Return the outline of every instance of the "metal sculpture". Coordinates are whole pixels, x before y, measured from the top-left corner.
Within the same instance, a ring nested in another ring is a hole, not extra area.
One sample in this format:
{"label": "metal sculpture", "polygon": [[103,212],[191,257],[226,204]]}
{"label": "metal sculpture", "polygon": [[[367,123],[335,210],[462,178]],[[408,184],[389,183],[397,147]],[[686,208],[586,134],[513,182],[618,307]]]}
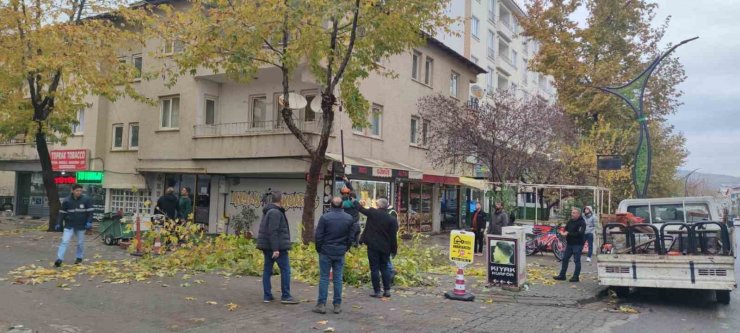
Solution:
{"label": "metal sculpture", "polygon": [[635,158],[632,176],[638,199],[646,197],[651,174],[652,149],[649,140],[649,132],[647,124],[647,117],[644,112],[643,105],[643,98],[646,86],[649,78],[661,61],[665,58],[678,47],[691,41],[698,39],[698,37],[694,37],[683,41],[669,49],[669,50],[656,58],[643,72],[630,82],[620,87],[599,87],[600,90],[616,95],[626,102],[631,109],[635,112],[636,119],[639,124],[639,139],[637,149],[635,153]]}

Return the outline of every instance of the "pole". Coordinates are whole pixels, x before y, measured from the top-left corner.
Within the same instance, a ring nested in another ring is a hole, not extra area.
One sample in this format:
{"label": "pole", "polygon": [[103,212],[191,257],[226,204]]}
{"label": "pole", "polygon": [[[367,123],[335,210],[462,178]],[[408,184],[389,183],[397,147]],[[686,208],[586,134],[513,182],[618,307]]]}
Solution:
{"label": "pole", "polygon": [[344,147],[343,133],[343,129],[341,129],[340,132],[340,142],[341,154],[342,166],[344,167],[346,166],[345,162]]}
{"label": "pole", "polygon": [[685,194],[683,195],[686,197],[688,197],[688,191],[687,184],[689,179],[691,175],[700,169],[701,168],[697,168],[688,173],[686,177],[685,176],[684,190]]}

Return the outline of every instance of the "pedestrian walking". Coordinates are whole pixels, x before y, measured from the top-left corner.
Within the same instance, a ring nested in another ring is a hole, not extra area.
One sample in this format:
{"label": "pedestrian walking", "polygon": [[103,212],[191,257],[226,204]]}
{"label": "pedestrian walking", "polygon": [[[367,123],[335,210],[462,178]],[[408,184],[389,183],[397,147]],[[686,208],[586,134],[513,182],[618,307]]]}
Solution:
{"label": "pedestrian walking", "polygon": [[586,206],[583,211],[584,219],[586,224],[585,235],[585,240],[588,244],[588,251],[586,261],[591,263],[592,259],[596,227],[598,223],[598,218],[593,212],[593,208],[590,206]]}
{"label": "pedestrian walking", "polygon": [[282,199],[282,193],[274,189],[270,194],[271,202],[263,208],[263,215],[259,229],[257,243],[257,248],[263,251],[264,258],[263,277],[263,301],[267,303],[275,300],[272,294],[271,281],[274,265],[276,262],[280,270],[281,290],[281,303],[286,304],[296,304],[300,303],[292,297],[290,291],[290,281],[291,273],[289,257],[288,253],[292,246],[291,241],[290,230],[288,221],[281,203]]}
{"label": "pedestrian walking", "polygon": [[173,187],[168,187],[166,190],[164,195],[160,197],[157,201],[156,208],[156,212],[163,214],[169,219],[174,221],[178,216],[178,198],[174,195],[175,191]]}
{"label": "pedestrian walking", "polygon": [[[389,269],[389,260],[397,254],[397,238],[398,224],[397,219],[390,215],[387,209],[389,205],[388,200],[384,198],[379,198],[376,202],[377,208],[364,208],[362,203],[355,203],[359,212],[367,216],[367,221],[364,231],[361,236],[360,244],[366,244],[371,273],[371,279],[373,287],[373,293],[369,296],[377,298],[391,296],[391,273]],[[382,281],[383,292],[381,295],[381,279]]]}
{"label": "pedestrian walking", "polygon": [[482,209],[481,203],[476,203],[476,209],[473,214],[471,222],[471,231],[475,233],[475,238],[474,251],[476,256],[482,256],[484,248],[484,240],[485,236],[484,231],[486,227],[487,215]]}
{"label": "pedestrian walking", "polygon": [[184,186],[181,190],[181,195],[179,199],[178,206],[178,214],[179,218],[183,221],[188,221],[192,212],[192,200],[190,197],[190,188]]}
{"label": "pedestrian walking", "polygon": [[326,314],[326,304],[329,285],[329,276],[331,270],[333,273],[333,312],[337,314],[341,313],[343,274],[343,270],[345,258],[345,254],[353,244],[355,235],[354,229],[355,225],[352,216],[344,212],[343,207],[343,200],[339,197],[334,197],[331,201],[331,206],[329,211],[320,217],[315,233],[315,242],[316,250],[319,255],[319,264],[320,274],[317,303],[313,311],[322,314]]}
{"label": "pedestrian walking", "polygon": [[502,227],[509,225],[509,218],[508,214],[504,210],[502,202],[495,202],[495,211],[491,219],[491,221],[486,232],[487,234],[498,235],[502,235]]}
{"label": "pedestrian walking", "polygon": [[76,236],[77,242],[75,265],[82,263],[84,255],[84,246],[85,232],[92,229],[92,218],[94,209],[90,200],[87,196],[83,195],[83,187],[76,183],[72,188],[71,195],[63,200],[59,214],[59,219],[54,229],[60,232],[63,228],[62,240],[57,252],[57,258],[54,265],[59,268],[63,262],[66,251],[72,236]]}
{"label": "pedestrian walking", "polygon": [[559,275],[552,277],[556,280],[565,280],[570,258],[573,257],[575,265],[575,269],[573,275],[570,280],[570,282],[579,282],[579,278],[581,267],[580,257],[585,241],[585,236],[586,224],[581,214],[580,209],[574,207],[571,211],[571,218],[567,223],[564,231],[559,232],[566,237],[567,244]]}

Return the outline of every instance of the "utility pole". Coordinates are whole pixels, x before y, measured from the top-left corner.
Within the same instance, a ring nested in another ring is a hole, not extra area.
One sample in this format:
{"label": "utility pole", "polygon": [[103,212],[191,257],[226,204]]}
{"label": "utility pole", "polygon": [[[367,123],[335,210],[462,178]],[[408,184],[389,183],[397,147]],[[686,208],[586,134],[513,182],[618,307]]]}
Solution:
{"label": "utility pole", "polygon": [[683,196],[688,197],[688,191],[687,184],[689,179],[692,174],[699,170],[699,168],[697,168],[688,173],[685,177],[684,189],[685,195]]}

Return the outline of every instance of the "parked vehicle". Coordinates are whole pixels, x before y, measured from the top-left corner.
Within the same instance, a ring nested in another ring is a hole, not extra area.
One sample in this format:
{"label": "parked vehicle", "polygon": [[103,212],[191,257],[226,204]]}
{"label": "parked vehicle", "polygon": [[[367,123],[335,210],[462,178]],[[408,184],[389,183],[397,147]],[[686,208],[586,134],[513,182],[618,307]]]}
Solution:
{"label": "parked vehicle", "polygon": [[735,259],[736,253],[733,224],[722,217],[719,207],[712,197],[681,197],[679,198],[637,199],[624,200],[620,204],[617,212],[634,214],[639,222],[626,222],[626,217],[621,221],[602,221],[602,243],[598,256],[598,275],[600,284],[611,288],[620,296],[627,296],[631,287],[671,288],[715,290],[717,302],[728,304],[730,300],[730,292],[736,288],[735,271]]}

